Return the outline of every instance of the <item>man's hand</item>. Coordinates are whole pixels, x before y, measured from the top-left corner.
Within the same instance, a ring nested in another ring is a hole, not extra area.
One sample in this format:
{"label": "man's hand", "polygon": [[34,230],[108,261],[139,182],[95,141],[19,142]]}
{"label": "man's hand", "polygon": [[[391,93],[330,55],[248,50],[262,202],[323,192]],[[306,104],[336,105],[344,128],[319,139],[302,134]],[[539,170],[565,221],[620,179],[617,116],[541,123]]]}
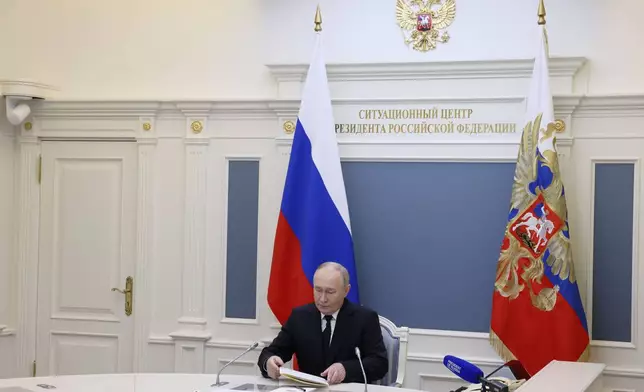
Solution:
{"label": "man's hand", "polygon": [[327,381],[331,384],[339,384],[344,380],[346,376],[346,372],[344,366],[340,363],[335,363],[330,366],[323,372],[321,374],[322,377],[326,377]]}
{"label": "man's hand", "polygon": [[279,368],[284,365],[283,361],[282,360],[279,356],[271,356],[267,361],[266,368],[268,375],[273,379],[278,379],[280,375],[280,371]]}

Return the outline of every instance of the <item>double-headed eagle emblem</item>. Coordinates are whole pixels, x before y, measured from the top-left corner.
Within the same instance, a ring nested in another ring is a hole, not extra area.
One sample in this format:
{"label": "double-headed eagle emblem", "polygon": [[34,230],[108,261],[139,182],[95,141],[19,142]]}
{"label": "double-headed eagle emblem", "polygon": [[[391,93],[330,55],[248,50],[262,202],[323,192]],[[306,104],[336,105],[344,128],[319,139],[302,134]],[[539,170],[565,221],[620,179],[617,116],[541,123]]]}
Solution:
{"label": "double-headed eagle emblem", "polygon": [[[456,9],[455,0],[397,0],[396,11],[397,22],[405,36],[405,43],[409,44],[413,44],[413,49],[423,52],[435,49],[438,42],[444,43],[448,41],[450,37],[447,31],[439,32],[451,25],[455,17]],[[431,8],[438,5],[437,10]]]}
{"label": "double-headed eagle emblem", "polygon": [[[529,121],[523,131],[512,189],[510,218],[507,225],[501,253],[497,266],[495,288],[500,295],[511,300],[516,299],[527,288],[533,306],[543,311],[552,311],[555,307],[560,286],[568,283],[575,284],[576,280],[573,263],[568,223],[568,215],[564,189],[559,168],[557,153],[552,148],[541,151],[539,144],[545,144],[560,127],[555,122],[542,126],[542,115],[538,114],[534,121]],[[547,269],[553,287],[549,287],[543,283]]]}

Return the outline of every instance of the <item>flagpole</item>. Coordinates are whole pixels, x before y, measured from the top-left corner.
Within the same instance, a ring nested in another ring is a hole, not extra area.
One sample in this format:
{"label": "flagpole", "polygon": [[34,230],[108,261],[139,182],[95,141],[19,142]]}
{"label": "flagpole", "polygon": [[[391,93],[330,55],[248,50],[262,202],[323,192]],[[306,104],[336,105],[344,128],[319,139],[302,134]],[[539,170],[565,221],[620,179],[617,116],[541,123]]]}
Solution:
{"label": "flagpole", "polygon": [[546,12],[544,2],[544,0],[540,0],[539,4],[538,13],[538,25],[544,25],[546,24],[545,15],[546,17]]}
{"label": "flagpole", "polygon": [[538,15],[538,25],[541,26],[542,32],[544,36],[545,44],[545,50],[549,57],[549,52],[548,37],[545,25],[546,25],[546,21],[545,17],[546,15],[546,11],[544,3],[544,0],[539,0]]}
{"label": "flagpole", "polygon": [[[538,13],[538,25],[544,26],[544,33],[546,36],[546,41],[545,43],[547,52],[549,52],[548,42],[547,37],[547,33],[545,32],[546,18],[545,20],[546,15],[546,11],[544,3],[544,0],[539,0]],[[565,131],[566,126],[563,120],[557,119],[555,121],[555,128],[557,133],[561,133]]]}
{"label": "flagpole", "polygon": [[318,4],[316,12],[314,21],[315,25],[314,30],[316,32],[320,32],[322,29],[322,19],[319,4]]}

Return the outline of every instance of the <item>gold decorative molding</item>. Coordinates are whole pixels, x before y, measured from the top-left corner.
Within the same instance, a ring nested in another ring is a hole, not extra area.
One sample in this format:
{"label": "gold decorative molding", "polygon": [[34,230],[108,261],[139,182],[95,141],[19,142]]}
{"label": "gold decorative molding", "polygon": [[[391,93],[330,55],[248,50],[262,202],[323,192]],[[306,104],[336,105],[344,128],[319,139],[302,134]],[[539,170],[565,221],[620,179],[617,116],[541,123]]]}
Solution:
{"label": "gold decorative molding", "polygon": [[145,131],[150,131],[152,128],[152,126],[150,122],[146,122],[142,124],[142,129]]}
{"label": "gold decorative molding", "polygon": [[289,120],[285,122],[284,121],[283,128],[285,133],[287,134],[291,134],[294,132],[295,128],[295,124],[293,121]]}
{"label": "gold decorative molding", "polygon": [[28,131],[32,130],[33,126],[34,125],[30,122],[25,122],[24,124],[24,128],[27,132]]}
{"label": "gold decorative molding", "polygon": [[566,125],[564,121],[560,119],[556,119],[558,120],[555,120],[555,125],[554,123],[555,131],[558,133],[562,133],[565,131],[566,127]]}
{"label": "gold decorative molding", "polygon": [[193,132],[193,133],[198,134],[203,130],[203,125],[201,121],[193,121],[191,124],[191,128]]}

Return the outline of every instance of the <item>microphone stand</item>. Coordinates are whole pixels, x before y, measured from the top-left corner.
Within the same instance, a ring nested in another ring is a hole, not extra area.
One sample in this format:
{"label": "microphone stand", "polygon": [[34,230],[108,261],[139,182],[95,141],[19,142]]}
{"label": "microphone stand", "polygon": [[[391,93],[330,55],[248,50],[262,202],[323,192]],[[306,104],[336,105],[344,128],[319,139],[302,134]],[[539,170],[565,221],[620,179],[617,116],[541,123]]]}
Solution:
{"label": "microphone stand", "polygon": [[484,377],[487,378],[491,376],[496,373],[502,369],[507,366],[507,363],[505,363],[498,367],[490,373],[489,374]]}
{"label": "microphone stand", "polygon": [[499,382],[493,380],[489,380],[488,378],[502,369],[507,366],[507,363],[504,363],[486,376],[481,379],[481,391],[486,392],[509,392],[509,387]]}
{"label": "microphone stand", "polygon": [[486,377],[480,379],[481,385],[481,391],[484,392],[509,392],[509,386],[505,385],[505,384],[495,380],[490,380]]}
{"label": "microphone stand", "polygon": [[224,365],[218,372],[216,376],[216,382],[210,386],[213,387],[217,387],[222,386],[228,384],[228,382],[220,382],[220,375],[226,367],[238,360],[241,357],[250,351],[254,350],[258,345],[258,342],[255,342],[243,352],[235,358]]}
{"label": "microphone stand", "polygon": [[360,351],[358,347],[356,347],[355,350],[356,355],[360,364],[361,369],[363,374],[364,384],[364,392],[368,392],[367,387],[367,379],[366,375],[362,361]]}

